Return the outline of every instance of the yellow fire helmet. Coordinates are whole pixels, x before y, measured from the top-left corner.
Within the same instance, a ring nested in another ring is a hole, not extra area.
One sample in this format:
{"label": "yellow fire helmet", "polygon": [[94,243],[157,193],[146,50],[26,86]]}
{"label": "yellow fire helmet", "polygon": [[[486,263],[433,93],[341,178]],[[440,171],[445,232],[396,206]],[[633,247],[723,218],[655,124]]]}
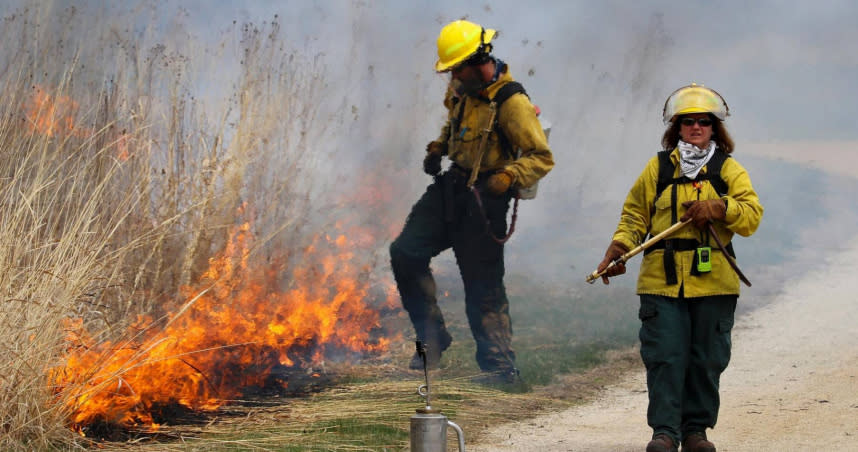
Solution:
{"label": "yellow fire helmet", "polygon": [[670,95],[666,101],[663,110],[663,120],[665,125],[669,124],[676,116],[685,114],[696,113],[709,113],[713,115],[718,119],[724,121],[729,114],[729,108],[722,96],[712,89],[693,83],[692,84],[679,88]]}
{"label": "yellow fire helmet", "polygon": [[486,29],[479,25],[465,20],[458,20],[450,23],[442,28],[437,41],[438,54],[439,58],[435,65],[436,72],[446,72],[465,61],[472,55],[486,47],[496,35],[496,30]]}

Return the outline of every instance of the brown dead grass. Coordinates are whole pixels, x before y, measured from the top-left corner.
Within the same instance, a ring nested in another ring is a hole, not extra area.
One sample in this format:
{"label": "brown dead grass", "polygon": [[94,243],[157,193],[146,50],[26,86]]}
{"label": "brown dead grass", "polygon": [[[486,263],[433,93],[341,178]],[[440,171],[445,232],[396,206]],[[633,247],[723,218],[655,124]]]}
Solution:
{"label": "brown dead grass", "polygon": [[[214,413],[197,418],[194,422],[164,426],[157,432],[126,432],[129,436],[118,441],[96,441],[100,450],[180,451],[184,450],[279,450],[285,444],[302,444],[322,450],[340,451],[363,450],[403,450],[407,448],[407,439],[394,444],[376,444],[333,437],[328,432],[313,427],[346,418],[371,426],[381,424],[407,433],[410,416],[424,404],[416,394],[416,387],[422,383],[422,372],[402,370],[401,366],[394,364],[404,362],[406,356],[397,356],[359,366],[329,367],[330,385],[319,392],[291,398],[272,396],[236,401]],[[561,375],[551,385],[536,387],[528,393],[510,393],[470,383],[468,375],[446,378],[434,370],[430,377],[435,392],[433,405],[464,429],[467,444],[479,443],[483,431],[499,424],[524,420],[593,400],[604,388],[619,380],[625,374],[641,364],[636,348],[606,352],[605,363],[580,373]],[[353,383],[336,383],[338,373],[369,381]],[[451,431],[448,450],[455,450],[454,435]]]}
{"label": "brown dead grass", "polygon": [[[95,343],[122,343],[135,333],[126,327],[141,314],[158,319],[185,283],[196,280],[207,267],[209,258],[224,247],[230,226],[254,219],[257,258],[270,257],[266,242],[285,247],[303,237],[299,229],[308,208],[307,196],[297,196],[306,186],[299,163],[317,134],[325,134],[325,124],[315,125],[319,95],[324,84],[318,61],[290,50],[275,21],[247,28],[238,23],[213,50],[244,55],[243,63],[225,92],[208,99],[193,91],[194,73],[205,73],[214,53],[200,47],[177,25],[152,37],[115,24],[145,22],[145,8],[131,11],[132,17],[102,17],[51,2],[40,2],[2,18],[0,62],[0,280],[0,390],[0,450],[34,450],[77,447],[82,441],[66,425],[80,387],[54,387],[49,374],[64,367],[69,318],[80,322]],[[242,209],[246,202],[262,209]]]}

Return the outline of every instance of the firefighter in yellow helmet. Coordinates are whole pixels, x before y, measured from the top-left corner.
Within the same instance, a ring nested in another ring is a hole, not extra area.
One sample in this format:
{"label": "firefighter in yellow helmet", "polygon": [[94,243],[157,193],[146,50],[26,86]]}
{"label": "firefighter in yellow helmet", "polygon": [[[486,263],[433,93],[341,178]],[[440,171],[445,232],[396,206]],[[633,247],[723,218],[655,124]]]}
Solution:
{"label": "firefighter in yellow helmet", "polygon": [[[413,207],[400,234],[390,246],[391,264],[403,305],[410,317],[418,339],[426,344],[426,360],[430,368],[438,367],[442,353],[452,342],[436,300],[436,287],[429,265],[431,259],[450,247],[454,251],[464,284],[466,312],[477,347],[476,360],[483,373],[477,380],[488,383],[519,383],[520,379],[511,342],[512,329],[504,283],[503,237],[507,228],[507,214],[510,203],[520,189],[531,187],[553,168],[553,158],[535,109],[520,84],[514,82],[506,64],[491,54],[496,31],[465,20],[457,20],[443,27],[437,40],[438,58],[434,68],[437,72],[450,74],[450,82],[444,101],[449,113],[439,137],[428,144],[422,169],[435,178]],[[409,364],[412,369],[422,369],[422,358],[416,353]],[[451,162],[449,168],[442,173],[442,159],[446,156]]]}
{"label": "firefighter in yellow helmet", "polygon": [[[739,291],[739,279],[708,230],[711,223],[730,255],[734,255],[731,240],[734,234],[748,236],[754,233],[761,221],[763,209],[746,171],[732,156],[734,144],[723,123],[729,113],[726,102],[717,92],[701,85],[691,84],[671,93],[663,108],[663,118],[667,127],[662,138],[663,151],[651,158],[627,195],[616,232],[598,268],[600,272],[620,256],[678,221],[690,220],[694,227],[687,226],[645,251],[638,280],[641,355],[646,368],[649,403],[647,418],[654,435],[645,449],[649,452],[675,452],[681,442],[683,452],[715,452],[715,446],[707,439],[706,430],[715,426],[719,408],[719,380],[729,361],[731,349],[731,332]],[[624,264],[608,270],[602,280],[625,273]]]}

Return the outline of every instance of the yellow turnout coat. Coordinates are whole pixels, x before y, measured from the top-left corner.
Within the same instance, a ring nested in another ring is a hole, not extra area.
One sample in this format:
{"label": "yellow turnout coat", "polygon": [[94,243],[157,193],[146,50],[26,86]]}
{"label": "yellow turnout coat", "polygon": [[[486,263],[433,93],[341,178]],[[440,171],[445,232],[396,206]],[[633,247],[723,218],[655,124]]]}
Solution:
{"label": "yellow turnout coat", "polygon": [[[664,249],[653,251],[643,257],[637,285],[637,293],[677,297],[682,286],[685,298],[718,295],[739,295],[739,280],[721,251],[711,253],[712,272],[691,276],[692,263],[695,250],[675,251],[675,264],[678,283],[674,285],[667,285],[663,262]],[[658,157],[654,155],[628,193],[623,207],[620,221],[613,238],[631,249],[643,242],[649,233],[654,236],[671,226],[671,212],[672,190],[669,184],[655,202],[659,167]],[[728,158],[724,162],[719,175],[727,183],[728,193],[720,197],[709,181],[701,181],[699,200],[722,198],[727,206],[725,222],[715,222],[714,228],[725,245],[730,242],[734,234],[749,236],[754,233],[761,221],[763,208],[746,171],[734,158]],[[686,201],[698,200],[697,189],[689,183],[677,185],[677,219],[687,210],[681,204]],[[690,224],[673,234],[670,238],[699,240],[702,233]],[[674,149],[670,157],[675,166],[674,177],[679,177],[679,150]],[[708,242],[713,251],[717,249],[717,243],[711,237]],[[701,171],[705,172],[709,169],[705,166]],[[741,248],[736,252],[741,256]]]}
{"label": "yellow turnout coat", "polygon": [[[536,115],[535,109],[526,95],[517,92],[505,101],[499,110],[496,118],[498,125],[514,149],[522,149],[522,157],[516,159],[502,149],[497,129],[492,130],[489,135],[485,153],[480,164],[480,173],[507,170],[514,176],[514,185],[521,187],[530,187],[549,172],[555,164],[542,127]],[[445,104],[449,110],[449,116],[437,141],[448,144],[448,157],[459,166],[469,170],[473,168],[479,155],[479,149],[483,131],[488,125],[490,110],[488,99],[493,98],[501,87],[514,80],[504,67],[497,80],[486,88],[485,92],[487,97],[482,99],[466,96],[452,103],[452,93],[448,92]],[[450,125],[456,123],[461,116],[458,128]]]}

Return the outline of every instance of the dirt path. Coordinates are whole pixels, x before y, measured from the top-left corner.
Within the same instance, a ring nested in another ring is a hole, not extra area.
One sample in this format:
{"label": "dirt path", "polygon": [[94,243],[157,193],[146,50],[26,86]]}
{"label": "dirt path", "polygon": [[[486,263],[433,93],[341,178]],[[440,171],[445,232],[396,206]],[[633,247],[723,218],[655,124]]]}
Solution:
{"label": "dirt path", "polygon": [[[755,451],[858,450],[858,276],[854,271],[858,256],[858,238],[854,238],[841,253],[828,259],[826,267],[799,280],[786,283],[787,291],[773,303],[738,319],[733,336],[733,354],[730,366],[722,377],[722,406],[718,425],[709,435],[720,451]],[[483,437],[482,444],[469,447],[474,451],[642,451],[651,433],[645,419],[647,399],[642,365],[618,384],[608,389],[596,401],[583,406],[496,428]]]}
{"label": "dirt path", "polygon": [[[721,381],[722,404],[718,424],[708,435],[720,452],[769,450],[776,451],[840,450],[858,452],[858,295],[858,275],[855,270],[858,259],[858,237],[854,237],[821,267],[799,279],[784,282],[784,292],[768,305],[738,318],[734,331],[732,360]],[[642,363],[637,369],[606,390],[594,402],[561,412],[544,415],[527,421],[499,426],[485,433],[479,445],[470,445],[471,451],[642,451],[651,434],[645,418],[647,399],[643,367]],[[856,177],[855,165],[849,165],[836,172]],[[809,153],[797,153],[786,158],[801,162]]]}

